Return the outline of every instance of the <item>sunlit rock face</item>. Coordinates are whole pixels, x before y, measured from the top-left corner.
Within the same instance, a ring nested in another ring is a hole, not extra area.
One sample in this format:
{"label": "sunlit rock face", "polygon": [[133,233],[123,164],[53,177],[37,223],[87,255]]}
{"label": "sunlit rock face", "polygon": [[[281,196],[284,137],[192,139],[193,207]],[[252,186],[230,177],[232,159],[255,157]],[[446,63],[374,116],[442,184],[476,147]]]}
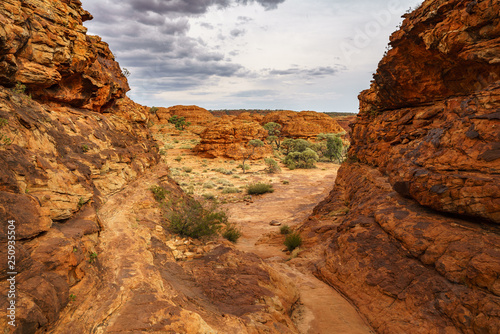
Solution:
{"label": "sunlit rock face", "polygon": [[24,84],[31,96],[39,100],[60,102],[76,107],[99,111],[109,106],[114,100],[124,97],[129,88],[127,81],[107,45],[97,36],[90,36],[86,34],[87,29],[81,24],[93,17],[82,8],[79,0],[58,1],[48,0],[23,1],[19,0],[5,0],[0,3],[0,84],[13,87],[17,83]]}
{"label": "sunlit rock face", "polygon": [[333,192],[315,209],[314,215],[303,226],[312,239],[325,246],[325,264],[319,267],[318,275],[341,290],[355,303],[377,331],[383,333],[495,333],[500,331],[500,239],[499,235],[500,211],[500,11],[499,1],[428,0],[412,13],[407,15],[401,29],[391,36],[391,48],[381,61],[370,89],[360,93],[360,114],[352,126],[350,158],[340,169]]}

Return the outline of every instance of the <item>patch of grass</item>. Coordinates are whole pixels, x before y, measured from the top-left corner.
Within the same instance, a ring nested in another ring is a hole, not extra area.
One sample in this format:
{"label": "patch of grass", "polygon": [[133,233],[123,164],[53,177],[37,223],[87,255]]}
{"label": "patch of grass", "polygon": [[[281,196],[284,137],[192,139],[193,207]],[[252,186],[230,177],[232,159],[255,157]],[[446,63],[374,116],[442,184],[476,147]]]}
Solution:
{"label": "patch of grass", "polygon": [[280,233],[285,235],[290,234],[292,230],[291,229],[288,225],[284,225],[280,227]]}
{"label": "patch of grass", "polygon": [[303,241],[302,242],[302,238],[298,232],[293,232],[288,234],[287,234],[284,241],[284,244],[290,252],[297,248],[301,246]]}
{"label": "patch of grass", "polygon": [[88,152],[90,148],[89,147],[88,145],[84,144],[81,146],[81,148],[84,153]]}
{"label": "patch of grass", "polygon": [[241,236],[241,231],[233,224],[226,224],[226,225],[222,233],[222,235],[223,237],[231,242],[236,243],[237,241]]}
{"label": "patch of grass", "polygon": [[182,158],[181,156],[177,156],[174,160],[177,160],[175,161],[179,162],[183,159]]}
{"label": "patch of grass", "polygon": [[231,175],[234,173],[230,170],[229,170],[222,168],[217,168],[213,170],[215,171],[225,175]]}
{"label": "patch of grass", "polygon": [[224,179],[221,178],[216,180],[217,183],[225,186],[229,186],[231,187],[234,185],[231,182],[225,179]]}
{"label": "patch of grass", "polygon": [[258,183],[251,184],[247,186],[247,193],[250,195],[256,195],[261,194],[270,193],[274,192],[273,186],[270,184],[260,182]]}
{"label": "patch of grass", "polygon": [[90,253],[89,259],[89,263],[94,263],[92,262],[96,261],[98,256],[96,252],[91,252],[93,253]]}
{"label": "patch of grass", "polygon": [[82,196],[81,198],[80,196],[79,201],[77,205],[78,205],[78,209],[80,209],[86,202],[86,201]]}
{"label": "patch of grass", "polygon": [[227,187],[229,188],[224,188],[222,191],[223,194],[227,194],[240,193],[241,191],[240,189],[233,187]]}
{"label": "patch of grass", "polygon": [[282,184],[287,185],[290,183],[288,180],[284,180],[283,179]]}
{"label": "patch of grass", "polygon": [[69,295],[69,300],[72,301],[76,301],[76,295],[72,294]]}
{"label": "patch of grass", "polygon": [[189,173],[191,173],[193,169],[190,167],[183,167],[184,172]]}
{"label": "patch of grass", "polygon": [[215,200],[215,195],[210,193],[206,193],[202,195],[206,200]]}
{"label": "patch of grass", "polygon": [[203,188],[207,189],[211,189],[215,188],[215,184],[213,182],[209,181],[208,181],[203,184]]}

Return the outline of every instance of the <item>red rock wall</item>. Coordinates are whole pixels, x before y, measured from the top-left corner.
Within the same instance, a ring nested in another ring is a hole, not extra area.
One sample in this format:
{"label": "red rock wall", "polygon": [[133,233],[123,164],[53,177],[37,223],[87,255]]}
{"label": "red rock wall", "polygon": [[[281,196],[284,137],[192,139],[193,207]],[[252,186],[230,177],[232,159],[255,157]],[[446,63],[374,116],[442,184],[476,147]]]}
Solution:
{"label": "red rock wall", "polygon": [[78,107],[98,111],[109,106],[118,98],[122,98],[129,89],[128,84],[106,43],[102,42],[99,37],[86,35],[87,30],[81,23],[92,18],[90,14],[81,8],[81,2],[77,0],[58,1],[48,0],[23,1],[19,0],[3,0],[0,5],[0,85],[11,86],[21,83],[27,86],[27,91],[36,99],[47,101],[55,101]]}
{"label": "red rock wall", "polygon": [[500,16],[500,1],[428,0],[406,18],[400,30],[391,36],[392,50],[382,59],[370,89],[360,94],[360,113],[353,127],[349,161],[341,165],[333,192],[315,209],[313,216],[303,225],[303,233],[314,243],[324,246],[325,263],[318,266],[318,276],[339,289],[354,303],[379,333],[498,333],[500,329],[500,176]]}
{"label": "red rock wall", "polygon": [[[41,0],[33,1],[1,0],[0,5],[0,116],[2,120],[0,152],[0,258],[7,259],[6,232],[8,220],[15,220],[17,257],[16,261],[18,297],[17,301],[16,332],[31,333],[56,320],[69,299],[69,288],[81,281],[85,274],[84,268],[98,241],[100,226],[96,212],[105,197],[120,190],[124,185],[138,177],[147,168],[157,163],[159,158],[154,142],[146,126],[149,116],[148,110],[125,97],[128,85],[106,44],[97,37],[86,35],[82,22],[91,16],[81,8],[80,1],[57,1]],[[6,297],[7,285],[7,261],[0,261],[0,294]],[[12,329],[2,311],[0,327]],[[7,299],[1,297],[0,308],[6,311]],[[25,89],[21,88],[18,83],[26,85]]]}

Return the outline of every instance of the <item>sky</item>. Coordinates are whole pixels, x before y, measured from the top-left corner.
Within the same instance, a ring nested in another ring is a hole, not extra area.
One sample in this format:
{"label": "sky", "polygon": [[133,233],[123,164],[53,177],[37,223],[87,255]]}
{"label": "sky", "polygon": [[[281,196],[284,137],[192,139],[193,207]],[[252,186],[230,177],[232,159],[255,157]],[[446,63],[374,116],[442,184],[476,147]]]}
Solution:
{"label": "sky", "polygon": [[402,21],[401,15],[421,4],[422,0],[169,0],[81,0],[84,8],[95,18],[84,23],[89,34],[101,36],[109,45],[121,67],[130,73],[128,79],[131,90],[127,95],[135,101],[148,106],[168,107],[175,105],[196,105],[208,109],[263,109],[312,110],[320,112],[358,112],[358,94],[369,87],[372,76],[388,45],[390,35]]}

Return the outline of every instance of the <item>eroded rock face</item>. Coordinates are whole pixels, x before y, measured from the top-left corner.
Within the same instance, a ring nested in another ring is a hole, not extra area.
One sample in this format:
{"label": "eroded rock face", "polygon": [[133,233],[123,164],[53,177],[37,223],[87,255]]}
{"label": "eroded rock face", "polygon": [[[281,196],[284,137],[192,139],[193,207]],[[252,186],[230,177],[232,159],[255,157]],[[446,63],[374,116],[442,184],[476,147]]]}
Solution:
{"label": "eroded rock face", "polygon": [[0,84],[11,87],[19,83],[24,84],[31,95],[39,100],[60,102],[77,107],[98,111],[110,105],[116,99],[124,97],[129,88],[127,82],[107,45],[99,37],[86,35],[87,30],[81,23],[92,18],[90,14],[81,8],[80,0],[63,1],[39,0],[27,2],[19,0],[5,0],[0,3]]}
{"label": "eroded rock face", "polygon": [[457,1],[426,1],[419,9],[407,17],[400,31],[393,34],[391,38],[392,48],[380,63],[371,88],[360,95],[360,116],[353,128],[351,153],[362,161],[376,166],[387,175],[397,191],[437,210],[484,218],[500,224],[500,122],[499,110],[500,106],[500,33],[499,2],[485,1],[468,3]]}
{"label": "eroded rock face", "polygon": [[[235,119],[231,120],[227,119],[221,119],[209,125],[201,135],[201,142],[194,149],[195,152],[210,157],[225,157],[233,159],[241,159],[252,150],[246,146],[248,142],[253,139],[258,139],[264,141],[269,134],[260,124],[254,121]],[[251,156],[252,159],[258,159],[271,154],[272,149],[267,146],[256,148]]]}
{"label": "eroded rock face", "polygon": [[315,210],[314,215],[305,223],[303,230],[314,243],[324,244],[325,264],[318,267],[318,275],[341,290],[355,303],[377,331],[383,333],[497,333],[500,329],[500,293],[499,289],[500,263],[500,190],[498,146],[500,142],[500,69],[499,65],[500,3],[493,1],[446,1],[428,0],[406,18],[401,29],[391,36],[392,49],[381,61],[371,88],[360,95],[360,114],[352,127],[350,160],[341,167],[333,191]]}
{"label": "eroded rock face", "polygon": [[[0,2],[0,132],[2,140],[0,144],[0,257],[7,258],[6,234],[8,221],[13,219],[16,229],[16,286],[18,290],[16,328],[9,327],[4,316],[0,321],[0,327],[14,329],[18,332],[33,332],[54,322],[70,300],[69,289],[80,282],[86,275],[85,266],[99,241],[98,236],[101,230],[97,211],[106,197],[118,191],[159,161],[158,151],[146,126],[149,116],[146,109],[125,97],[128,85],[106,44],[96,37],[86,35],[82,22],[91,16],[81,8],[80,1],[28,1],[7,0]],[[6,297],[7,283],[5,260],[1,265],[0,293]],[[2,297],[0,304],[4,310],[8,301]]]}
{"label": "eroded rock face", "polygon": [[309,139],[316,139],[317,135],[321,133],[340,133],[344,132],[341,126],[333,119],[328,115],[311,111],[302,111],[298,113],[293,111],[276,111],[265,115],[261,122],[263,125],[269,122],[274,122],[282,125],[282,135],[285,137]]}

